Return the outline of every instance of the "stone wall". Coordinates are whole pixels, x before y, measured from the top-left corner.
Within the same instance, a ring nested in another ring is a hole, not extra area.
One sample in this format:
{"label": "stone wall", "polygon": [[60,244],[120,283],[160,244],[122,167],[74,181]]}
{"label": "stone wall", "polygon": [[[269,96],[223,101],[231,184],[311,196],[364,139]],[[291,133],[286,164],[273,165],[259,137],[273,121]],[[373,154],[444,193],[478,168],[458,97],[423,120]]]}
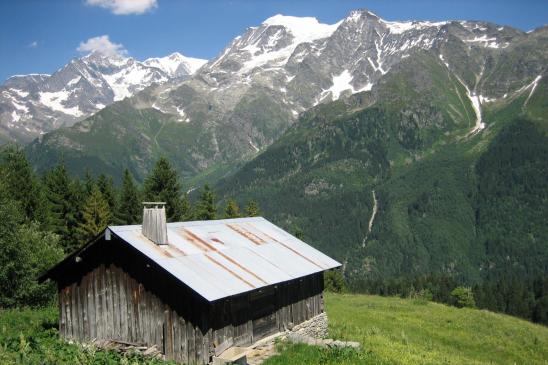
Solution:
{"label": "stone wall", "polygon": [[322,313],[292,328],[284,338],[290,342],[297,343],[302,343],[314,346],[318,346],[326,348],[344,348],[348,347],[358,351],[362,348],[360,342],[346,341],[342,341],[330,339],[327,338],[328,332],[328,318],[326,313]]}
{"label": "stone wall", "polygon": [[297,325],[290,329],[291,332],[297,334],[319,339],[327,338],[328,332],[328,318],[326,313],[324,312],[304,322]]}

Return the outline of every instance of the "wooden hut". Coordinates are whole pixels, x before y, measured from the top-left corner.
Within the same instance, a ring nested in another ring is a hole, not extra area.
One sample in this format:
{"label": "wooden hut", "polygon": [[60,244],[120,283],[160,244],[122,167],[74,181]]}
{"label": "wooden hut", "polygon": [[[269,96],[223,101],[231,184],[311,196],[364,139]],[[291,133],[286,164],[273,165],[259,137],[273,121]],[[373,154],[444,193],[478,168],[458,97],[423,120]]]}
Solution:
{"label": "wooden hut", "polygon": [[260,339],[303,322],[323,312],[323,272],[341,265],[337,262],[261,217],[174,223],[165,223],[164,207],[145,208],[143,225],[111,226],[81,249],[66,258],[42,276],[41,280],[53,279],[58,285],[60,321],[59,326],[60,334],[64,339],[85,342],[95,340],[112,340],[158,347],[168,359],[184,362],[209,363],[214,355],[229,347],[250,345]]}

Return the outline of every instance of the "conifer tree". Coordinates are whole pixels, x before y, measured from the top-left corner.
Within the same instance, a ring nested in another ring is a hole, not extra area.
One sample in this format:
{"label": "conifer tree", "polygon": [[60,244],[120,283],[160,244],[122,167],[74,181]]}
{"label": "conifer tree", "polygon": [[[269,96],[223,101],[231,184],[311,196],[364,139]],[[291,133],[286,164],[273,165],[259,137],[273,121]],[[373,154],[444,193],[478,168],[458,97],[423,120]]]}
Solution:
{"label": "conifer tree", "polygon": [[112,177],[108,177],[104,174],[100,174],[97,180],[97,186],[103,197],[107,202],[109,206],[109,210],[112,212],[116,212],[117,203],[116,194],[113,182]]}
{"label": "conifer tree", "polygon": [[181,208],[182,216],[181,220],[184,221],[190,221],[194,219],[194,213],[187,193],[183,193],[183,195],[181,203]]}
{"label": "conifer tree", "polygon": [[86,242],[94,237],[107,227],[111,218],[111,214],[108,203],[98,188],[94,187],[90,195],[87,199],[83,207],[82,214],[82,220],[78,226],[78,230],[80,241],[81,243]]}
{"label": "conifer tree", "polygon": [[91,194],[92,190],[96,183],[93,177],[88,169],[87,168],[85,173],[84,180],[84,194],[85,198],[89,197]]}
{"label": "conifer tree", "polygon": [[177,173],[165,157],[161,157],[156,163],[151,173],[146,178],[144,184],[144,192],[145,200],[150,201],[161,201],[166,202],[166,213],[168,221],[180,221],[183,217],[181,191],[181,184]]}
{"label": "conifer tree", "polygon": [[82,204],[82,199],[83,191],[78,181],[72,181],[68,175],[65,165],[61,162],[44,176],[44,180],[48,198],[51,208],[51,226],[53,231],[61,236],[60,244],[67,254],[79,245],[78,236],[76,230],[80,217],[80,212]]}
{"label": "conifer tree", "polygon": [[70,190],[70,180],[65,167],[62,162],[44,175],[44,184],[47,189],[47,196],[51,206],[52,216],[51,222],[53,231],[65,239],[68,234],[67,217],[70,207],[67,201],[69,197],[68,193]]}
{"label": "conifer tree", "polygon": [[234,199],[229,199],[226,206],[225,211],[225,218],[236,218],[240,217],[240,211],[239,207]]}
{"label": "conifer tree", "polygon": [[119,214],[120,218],[123,224],[135,224],[141,222],[142,208],[138,190],[134,182],[133,178],[128,169],[125,168],[123,178]]}
{"label": "conifer tree", "polygon": [[22,149],[16,146],[9,146],[0,153],[0,167],[4,172],[3,177],[6,189],[8,190],[11,197],[19,203],[27,220],[39,222],[43,226],[47,226],[48,220],[48,204],[47,199],[40,183],[29,163]]}
{"label": "conifer tree", "polygon": [[214,193],[211,190],[208,184],[205,184],[201,192],[200,198],[197,204],[196,211],[196,218],[199,220],[212,220],[216,219],[216,210]]}
{"label": "conifer tree", "polygon": [[254,200],[250,200],[247,204],[245,208],[246,214],[247,216],[252,217],[260,216],[260,211],[258,203]]}

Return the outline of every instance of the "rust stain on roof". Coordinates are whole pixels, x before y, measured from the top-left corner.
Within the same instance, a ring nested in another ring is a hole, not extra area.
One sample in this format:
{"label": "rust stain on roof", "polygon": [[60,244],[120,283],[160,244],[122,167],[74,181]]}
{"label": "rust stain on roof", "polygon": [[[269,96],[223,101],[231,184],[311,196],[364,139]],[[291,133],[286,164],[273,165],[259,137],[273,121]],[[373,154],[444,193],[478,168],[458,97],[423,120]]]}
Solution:
{"label": "rust stain on roof", "polygon": [[263,239],[254,234],[253,233],[246,230],[240,226],[233,224],[227,224],[227,226],[233,230],[246,238],[254,243],[254,244],[259,245],[266,243]]}
{"label": "rust stain on roof", "polygon": [[[209,252],[210,251],[215,252],[244,271],[248,273],[257,279],[265,284],[268,283],[250,270],[240,264],[230,257],[220,251],[216,248],[187,229],[183,229],[184,234],[185,233],[186,237],[191,243],[198,242],[203,246],[205,246],[207,249],[203,251]],[[222,267],[227,269],[224,266]],[[226,269],[229,271],[231,270]]]}
{"label": "rust stain on roof", "polygon": [[299,256],[305,259],[314,265],[318,267],[323,270],[325,268],[323,267],[304,255],[299,252],[288,245],[280,241],[261,231],[262,234],[266,236],[270,239],[276,242],[286,248],[290,250]]}
{"label": "rust stain on roof", "polygon": [[170,249],[176,252],[177,253],[182,255],[185,256],[188,254],[183,251],[183,250],[179,248],[174,245],[168,245],[169,249]]}
{"label": "rust stain on roof", "polygon": [[[166,250],[164,249],[159,245],[158,245],[145,236],[140,232],[137,235],[140,239],[146,241],[144,242],[149,242],[152,244],[148,245],[154,249],[154,250],[158,252],[163,256],[171,258],[175,257],[174,256]],[[167,245],[163,245],[161,246],[165,246]]]}
{"label": "rust stain on roof", "polygon": [[225,243],[218,238],[211,238],[212,241],[225,245],[223,244]]}
{"label": "rust stain on roof", "polygon": [[222,252],[221,251],[217,251],[217,253],[227,260],[240,268],[246,272],[253,276],[257,279],[265,284],[267,284],[267,282],[250,270],[246,268],[237,262],[233,259]]}
{"label": "rust stain on roof", "polygon": [[215,251],[216,249],[212,246],[209,243],[187,229],[183,228],[182,230],[185,235],[185,238],[196,246],[204,251]]}
{"label": "rust stain on roof", "polygon": [[245,283],[252,288],[256,288],[255,287],[254,285],[250,283],[239,275],[228,268],[221,263],[216,260],[207,254],[205,254],[205,257],[217,265],[224,269],[238,279]]}

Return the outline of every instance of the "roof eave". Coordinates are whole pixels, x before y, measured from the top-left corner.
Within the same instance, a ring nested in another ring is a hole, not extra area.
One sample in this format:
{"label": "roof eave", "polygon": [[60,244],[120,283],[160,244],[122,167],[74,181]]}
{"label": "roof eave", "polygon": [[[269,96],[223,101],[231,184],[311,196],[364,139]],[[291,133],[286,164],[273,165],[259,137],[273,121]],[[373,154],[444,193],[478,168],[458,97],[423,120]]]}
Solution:
{"label": "roof eave", "polygon": [[42,283],[49,279],[55,280],[52,274],[71,260],[75,258],[84,252],[95,244],[101,238],[107,236],[107,230],[110,234],[111,230],[107,227],[96,236],[79,249],[68,255],[59,262],[38,276],[38,282]]}

